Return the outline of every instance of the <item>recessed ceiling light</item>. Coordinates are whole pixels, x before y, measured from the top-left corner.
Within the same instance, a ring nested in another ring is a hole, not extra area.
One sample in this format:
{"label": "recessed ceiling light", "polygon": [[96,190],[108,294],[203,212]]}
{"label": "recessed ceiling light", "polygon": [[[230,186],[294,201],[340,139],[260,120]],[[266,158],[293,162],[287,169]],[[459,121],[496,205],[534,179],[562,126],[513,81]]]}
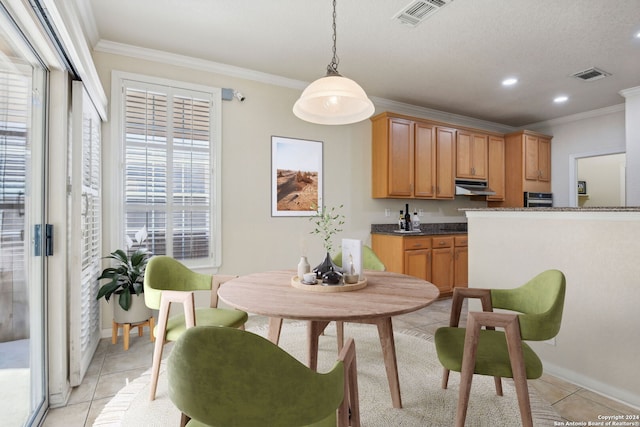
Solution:
{"label": "recessed ceiling light", "polygon": [[518,79],[516,78],[508,78],[502,81],[502,83],[503,86],[511,86],[517,83],[518,81]]}
{"label": "recessed ceiling light", "polygon": [[563,96],[558,96],[552,101],[555,103],[562,103],[567,101],[568,100],[568,96],[561,95]]}
{"label": "recessed ceiling light", "polygon": [[640,38],[640,32],[636,33],[635,37],[638,38]]}

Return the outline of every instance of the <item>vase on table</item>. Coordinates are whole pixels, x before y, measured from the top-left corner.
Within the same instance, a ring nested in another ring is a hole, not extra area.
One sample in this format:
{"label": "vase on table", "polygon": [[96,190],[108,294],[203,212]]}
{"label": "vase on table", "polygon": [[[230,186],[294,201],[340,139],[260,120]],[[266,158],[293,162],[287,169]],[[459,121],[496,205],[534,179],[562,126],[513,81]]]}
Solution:
{"label": "vase on table", "polygon": [[314,268],[313,271],[318,279],[322,279],[322,276],[326,273],[333,270],[338,271],[341,269],[335,264],[334,264],[332,259],[329,253],[327,252],[326,256],[322,263],[321,263]]}

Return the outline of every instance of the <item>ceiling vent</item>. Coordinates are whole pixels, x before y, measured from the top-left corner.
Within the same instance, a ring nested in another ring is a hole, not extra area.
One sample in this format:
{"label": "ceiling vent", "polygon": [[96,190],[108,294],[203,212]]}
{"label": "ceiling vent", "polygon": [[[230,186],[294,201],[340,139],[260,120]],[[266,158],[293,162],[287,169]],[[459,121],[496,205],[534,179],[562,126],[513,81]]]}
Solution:
{"label": "ceiling vent", "polygon": [[572,75],[574,77],[581,80],[586,81],[593,81],[598,80],[611,75],[611,74],[600,69],[593,67],[592,68],[585,70],[579,72]]}
{"label": "ceiling vent", "polygon": [[402,24],[413,27],[416,26],[434,14],[442,8],[454,0],[416,0],[407,5],[392,17],[392,19],[400,21]]}

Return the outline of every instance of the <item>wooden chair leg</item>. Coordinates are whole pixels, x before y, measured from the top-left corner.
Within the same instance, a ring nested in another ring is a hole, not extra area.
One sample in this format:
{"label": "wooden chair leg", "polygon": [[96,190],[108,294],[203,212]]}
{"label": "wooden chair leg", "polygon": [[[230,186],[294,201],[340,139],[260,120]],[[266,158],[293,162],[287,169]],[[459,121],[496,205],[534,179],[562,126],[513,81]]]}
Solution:
{"label": "wooden chair leg", "polygon": [[496,390],[496,394],[499,396],[503,396],[503,392],[501,380],[501,377],[494,377],[495,386]]}
{"label": "wooden chair leg", "polygon": [[163,349],[165,342],[166,327],[167,327],[170,303],[163,299],[162,298],[158,318],[158,336],[154,337],[156,338],[154,348],[152,363],[152,368],[150,386],[150,399],[151,401],[155,400],[156,392]]}
{"label": "wooden chair leg", "polygon": [[513,377],[515,387],[520,409],[522,423],[523,427],[533,427],[530,402],[525,367],[518,321],[515,320],[505,327],[505,333]]}
{"label": "wooden chair leg", "polygon": [[447,389],[448,387],[448,382],[450,371],[449,369],[444,368],[443,371],[442,383],[441,385],[443,389]]}
{"label": "wooden chair leg", "polygon": [[467,327],[465,335],[464,351],[460,376],[460,382],[459,399],[458,403],[455,423],[456,427],[464,427],[466,418],[469,399],[472,381],[474,375],[477,347],[481,325],[476,320],[474,316],[470,315],[467,320]]}
{"label": "wooden chair leg", "polygon": [[180,427],[185,427],[186,425],[191,419],[189,416],[183,413],[181,413]]}
{"label": "wooden chair leg", "polygon": [[342,349],[344,345],[344,322],[340,321],[336,321],[337,344],[338,348],[339,353]]}

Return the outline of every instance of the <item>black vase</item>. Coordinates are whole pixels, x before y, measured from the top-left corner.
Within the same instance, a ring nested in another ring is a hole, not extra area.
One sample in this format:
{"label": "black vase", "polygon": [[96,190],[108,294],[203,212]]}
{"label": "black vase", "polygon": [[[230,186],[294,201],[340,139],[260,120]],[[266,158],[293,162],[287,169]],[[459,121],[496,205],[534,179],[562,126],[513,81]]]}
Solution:
{"label": "black vase", "polygon": [[331,257],[329,253],[327,252],[326,256],[323,262],[316,266],[313,271],[316,275],[317,279],[321,279],[324,274],[332,270],[337,271],[341,269],[336,265],[334,264]]}

